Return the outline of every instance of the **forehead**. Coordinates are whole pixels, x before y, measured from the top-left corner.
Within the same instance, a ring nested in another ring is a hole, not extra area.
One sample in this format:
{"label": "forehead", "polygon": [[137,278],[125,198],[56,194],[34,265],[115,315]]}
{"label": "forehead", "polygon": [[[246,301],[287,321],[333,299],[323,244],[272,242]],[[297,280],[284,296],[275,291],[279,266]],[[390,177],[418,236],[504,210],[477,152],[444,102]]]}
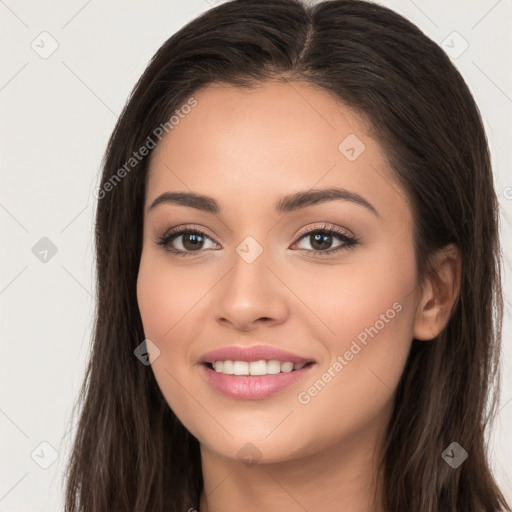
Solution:
{"label": "forehead", "polygon": [[324,90],[304,83],[271,81],[262,83],[250,89],[214,84],[195,92],[192,96],[198,104],[185,115],[181,115],[179,120],[157,146],[152,155],[146,194],[147,203],[163,192],[170,190],[191,191],[217,197],[221,203],[246,205],[251,202],[261,204],[275,191],[272,204],[276,198],[296,191],[313,188],[342,187],[374,199],[373,204],[397,201],[396,194],[402,195],[390,172],[384,152],[377,142],[370,136],[367,122],[352,109]]}
{"label": "forehead", "polygon": [[[287,161],[296,153],[302,153],[313,145],[317,156],[338,151],[338,145],[345,136],[356,133],[361,139],[368,138],[368,127],[362,118],[329,92],[306,83],[269,81],[259,83],[248,89],[222,84],[212,84],[195,92],[192,96],[198,104],[186,114],[174,119],[175,124],[154,151],[155,158],[163,152],[174,155],[195,148],[194,154],[199,158],[205,155],[230,158],[245,155],[245,159],[256,156],[263,163],[266,152],[271,149],[273,159],[283,154]],[[200,145],[201,153],[196,152]]]}

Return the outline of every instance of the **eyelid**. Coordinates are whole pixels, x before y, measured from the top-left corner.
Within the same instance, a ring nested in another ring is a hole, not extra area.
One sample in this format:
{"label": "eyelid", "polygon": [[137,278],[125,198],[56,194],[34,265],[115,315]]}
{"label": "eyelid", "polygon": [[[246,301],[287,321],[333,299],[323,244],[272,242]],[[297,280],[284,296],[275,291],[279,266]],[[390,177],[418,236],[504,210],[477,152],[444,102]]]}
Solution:
{"label": "eyelid", "polygon": [[[183,225],[172,228],[164,232],[164,234],[158,237],[156,243],[165,247],[173,238],[178,238],[184,234],[191,232],[199,234],[204,237],[207,238],[217,245],[219,245],[215,238],[208,234],[206,228],[200,227],[194,225],[186,224],[188,225]],[[187,251],[183,251],[177,250],[177,252],[189,252]],[[205,250],[200,250],[202,251],[196,251],[199,253]],[[194,254],[191,251],[190,254]]]}
{"label": "eyelid", "polygon": [[318,222],[319,226],[314,227],[308,226],[303,228],[295,235],[295,239],[301,238],[305,235],[309,234],[316,231],[334,231],[343,234],[348,237],[356,239],[356,236],[350,230],[325,222]]}
{"label": "eyelid", "polygon": [[184,232],[196,232],[201,234],[206,237],[207,237],[213,241],[215,241],[215,238],[207,232],[207,228],[201,227],[203,226],[188,224],[181,225],[168,229],[164,233],[160,238],[170,237],[171,236],[177,234],[181,235]]}
{"label": "eyelid", "polygon": [[[309,225],[302,228],[298,231],[294,237],[295,241],[296,241],[300,238],[317,230],[330,230],[344,234],[348,237],[356,239],[357,237],[350,230],[325,222],[317,222],[318,226],[312,227]],[[207,233],[207,229],[201,226],[189,224],[181,226],[177,226],[166,231],[161,237],[167,237],[173,234],[181,233],[183,231],[190,231],[199,232],[215,242],[215,238]]]}
{"label": "eyelid", "polygon": [[[343,243],[338,248],[321,250],[309,249],[300,249],[308,254],[327,256],[349,249],[359,244],[360,239],[349,230],[330,223],[321,222],[319,226],[313,227],[310,225],[303,228],[295,235],[293,246],[309,235],[316,232],[326,232],[342,240]],[[156,244],[163,247],[166,251],[177,256],[191,256],[203,254],[207,249],[201,249],[197,251],[188,251],[180,249],[170,249],[166,247],[176,238],[192,232],[208,239],[215,244],[219,245],[215,238],[209,235],[203,227],[188,224],[186,225],[178,226],[168,230],[161,236],[157,238]]]}

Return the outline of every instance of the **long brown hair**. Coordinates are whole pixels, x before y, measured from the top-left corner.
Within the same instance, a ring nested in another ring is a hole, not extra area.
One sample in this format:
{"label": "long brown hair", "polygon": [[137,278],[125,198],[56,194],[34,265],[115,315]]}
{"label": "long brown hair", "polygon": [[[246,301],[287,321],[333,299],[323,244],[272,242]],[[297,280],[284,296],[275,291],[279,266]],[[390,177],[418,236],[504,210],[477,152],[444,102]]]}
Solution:
{"label": "long brown hair", "polygon": [[[104,159],[95,226],[97,266],[97,309],[92,353],[77,404],[81,410],[69,468],[66,492],[66,512],[181,512],[198,507],[202,483],[199,442],[187,432],[163,398],[150,366],[144,366],[133,353],[145,338],[136,297],[136,282],[141,254],[143,209],[149,156],[127,166],[131,157],[199,88],[218,81],[246,88],[266,79],[303,81],[327,90],[368,120],[413,208],[417,267],[422,278],[430,271],[429,260],[435,250],[453,243],[461,250],[462,268],[460,295],[446,329],[432,342],[414,341],[399,387],[387,438],[383,465],[385,505],[389,511],[444,512],[494,511],[508,507],[492,476],[486,456],[486,428],[496,411],[498,384],[498,361],[503,309],[497,199],[495,194],[488,147],[479,111],[464,81],[445,53],[413,24],[391,10],[369,2],[357,0],[332,0],[308,6],[299,0],[234,0],[215,7],[188,23],[162,45],[135,86],[110,139]],[[470,454],[464,463],[453,470],[440,455],[455,440]]]}

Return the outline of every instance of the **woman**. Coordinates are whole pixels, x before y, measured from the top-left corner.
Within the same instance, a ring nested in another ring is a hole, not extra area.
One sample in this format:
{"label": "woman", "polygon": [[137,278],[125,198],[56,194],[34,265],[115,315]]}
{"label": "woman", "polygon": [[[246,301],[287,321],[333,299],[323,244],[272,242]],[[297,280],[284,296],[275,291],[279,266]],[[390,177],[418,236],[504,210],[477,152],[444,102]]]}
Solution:
{"label": "woman", "polygon": [[465,83],[442,50],[405,19],[386,8],[362,1],[336,0],[309,6],[297,0],[234,0],[210,10],[181,29],[159,49],[133,91],[108,144],[98,199],[96,225],[98,304],[94,348],[81,397],[84,402],[70,465],[66,510],[83,512],[216,510],[491,511],[509,509],[494,480],[485,454],[484,431],[495,398],[502,310],[497,204],[487,146],[479,112]]}

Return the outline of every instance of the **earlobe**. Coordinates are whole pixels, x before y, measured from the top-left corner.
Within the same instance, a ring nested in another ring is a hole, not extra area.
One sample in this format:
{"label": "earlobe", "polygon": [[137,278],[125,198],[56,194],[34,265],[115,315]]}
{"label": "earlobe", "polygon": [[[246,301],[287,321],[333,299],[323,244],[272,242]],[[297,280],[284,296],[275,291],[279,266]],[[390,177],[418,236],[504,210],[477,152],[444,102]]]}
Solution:
{"label": "earlobe", "polygon": [[454,306],[459,296],[461,279],[461,260],[460,251],[454,244],[450,245],[440,250],[435,254],[432,266],[434,270],[425,280],[416,313],[414,326],[413,337],[419,340],[432,340],[440,334],[448,323]]}

